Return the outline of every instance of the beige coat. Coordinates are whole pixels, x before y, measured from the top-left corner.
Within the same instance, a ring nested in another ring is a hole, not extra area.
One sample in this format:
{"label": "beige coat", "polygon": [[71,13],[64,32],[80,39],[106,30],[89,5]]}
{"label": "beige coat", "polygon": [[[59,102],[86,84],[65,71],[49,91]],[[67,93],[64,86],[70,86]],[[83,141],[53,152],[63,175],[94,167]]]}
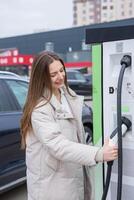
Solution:
{"label": "beige coat", "polygon": [[[98,151],[98,147],[94,147],[83,144],[79,144],[84,142],[83,135],[83,126],[81,120],[82,116],[82,112],[83,98],[77,96],[71,97],[64,88],[65,95],[72,110],[72,114],[69,114],[62,111],[60,104],[57,100],[55,96],[53,95],[50,102],[45,105],[35,108],[32,114],[32,122],[33,132],[28,135],[27,140],[26,156],[27,174],[28,200],[93,200],[93,192],[91,186],[91,181],[88,177],[87,167],[81,167],[85,165],[88,166],[92,166],[96,164],[95,158]],[[89,196],[88,191],[90,194]]]}

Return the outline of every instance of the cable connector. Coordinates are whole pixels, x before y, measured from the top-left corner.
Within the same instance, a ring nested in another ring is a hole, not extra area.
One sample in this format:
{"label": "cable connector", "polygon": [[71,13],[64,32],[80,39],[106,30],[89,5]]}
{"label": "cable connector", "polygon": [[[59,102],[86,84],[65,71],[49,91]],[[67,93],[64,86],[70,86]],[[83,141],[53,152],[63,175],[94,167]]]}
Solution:
{"label": "cable connector", "polygon": [[[129,119],[124,116],[122,116],[121,120],[122,118],[122,138],[126,133],[131,127],[132,125],[132,123]],[[116,145],[118,141],[117,133],[118,129],[117,127],[112,133],[110,136],[109,145],[111,145],[112,147],[113,144]]]}
{"label": "cable connector", "polygon": [[127,67],[131,66],[132,59],[130,55],[124,55],[120,62],[121,65],[125,65],[125,67]]}

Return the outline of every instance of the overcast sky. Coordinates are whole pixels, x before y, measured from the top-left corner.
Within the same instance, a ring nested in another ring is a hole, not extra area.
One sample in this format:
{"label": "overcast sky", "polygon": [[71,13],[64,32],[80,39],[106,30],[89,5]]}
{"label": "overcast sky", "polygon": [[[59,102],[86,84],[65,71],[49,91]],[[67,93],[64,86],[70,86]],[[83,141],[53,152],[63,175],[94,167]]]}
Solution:
{"label": "overcast sky", "polygon": [[73,5],[72,0],[0,0],[0,38],[17,35],[23,35],[29,33],[37,32],[45,30],[50,30],[66,28],[71,27],[73,22],[73,13],[72,15]]}

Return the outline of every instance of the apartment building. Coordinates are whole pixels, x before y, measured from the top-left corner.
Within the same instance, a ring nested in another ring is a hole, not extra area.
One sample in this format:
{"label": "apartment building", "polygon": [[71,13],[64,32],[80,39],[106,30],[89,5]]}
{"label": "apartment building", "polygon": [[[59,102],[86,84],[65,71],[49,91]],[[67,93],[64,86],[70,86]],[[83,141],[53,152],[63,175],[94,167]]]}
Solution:
{"label": "apartment building", "polygon": [[73,24],[76,26],[78,26],[90,24],[99,23],[100,21],[100,11],[101,7],[100,0],[73,0]]}
{"label": "apartment building", "polygon": [[134,16],[134,0],[73,0],[73,8],[74,14],[73,18],[74,20],[73,22],[74,26],[88,25],[91,24],[103,22],[108,22],[123,19],[133,18]]}
{"label": "apartment building", "polygon": [[134,1],[132,0],[117,0],[119,1],[115,0],[101,0],[101,22],[107,22],[117,20],[123,19],[132,18],[134,17]]}

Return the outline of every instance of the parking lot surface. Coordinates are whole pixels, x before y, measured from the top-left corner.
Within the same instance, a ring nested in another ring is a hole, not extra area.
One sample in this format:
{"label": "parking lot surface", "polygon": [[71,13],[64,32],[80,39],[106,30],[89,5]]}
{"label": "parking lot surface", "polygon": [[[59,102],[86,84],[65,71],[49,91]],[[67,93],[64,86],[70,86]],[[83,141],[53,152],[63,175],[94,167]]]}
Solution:
{"label": "parking lot surface", "polygon": [[23,185],[16,188],[1,195],[0,196],[0,200],[27,200],[27,199],[26,184]]}

